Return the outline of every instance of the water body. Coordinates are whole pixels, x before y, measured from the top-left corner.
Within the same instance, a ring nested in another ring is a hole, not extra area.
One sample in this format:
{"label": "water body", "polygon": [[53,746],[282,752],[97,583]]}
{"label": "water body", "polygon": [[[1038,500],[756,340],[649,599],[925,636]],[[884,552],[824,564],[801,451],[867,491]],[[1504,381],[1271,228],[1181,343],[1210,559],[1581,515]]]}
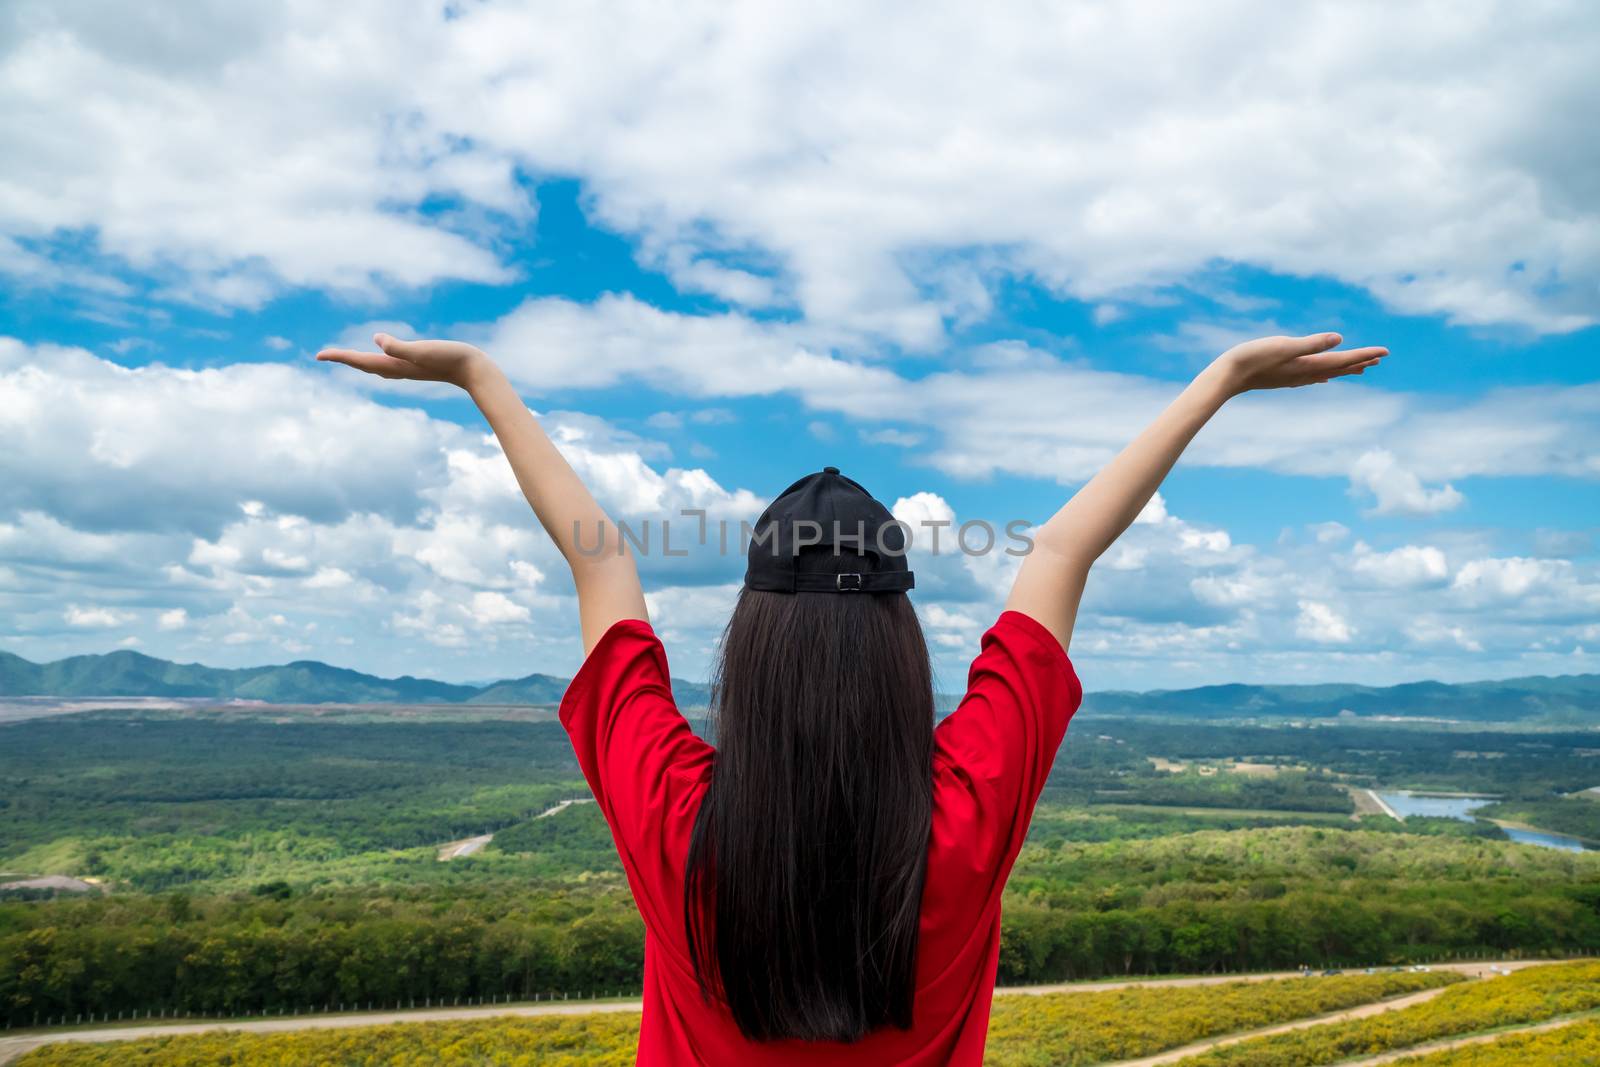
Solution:
{"label": "water body", "polygon": [[1503,832],[1514,841],[1567,851],[1579,852],[1586,851],[1588,847],[1581,840],[1567,835],[1543,831],[1526,830],[1508,827],[1502,827]]}
{"label": "water body", "polygon": [[[1454,818],[1464,821],[1478,821],[1472,813],[1492,802],[1493,798],[1465,796],[1423,795],[1401,791],[1374,793],[1400,817],[1421,816]],[[1578,839],[1567,835],[1542,831],[1502,827],[1502,832],[1512,841],[1568,851],[1585,851],[1588,846]]]}
{"label": "water body", "polygon": [[1492,802],[1492,798],[1449,796],[1421,795],[1406,792],[1379,792],[1375,794],[1402,818],[1417,816],[1454,818],[1464,821],[1475,821],[1471,812]]}

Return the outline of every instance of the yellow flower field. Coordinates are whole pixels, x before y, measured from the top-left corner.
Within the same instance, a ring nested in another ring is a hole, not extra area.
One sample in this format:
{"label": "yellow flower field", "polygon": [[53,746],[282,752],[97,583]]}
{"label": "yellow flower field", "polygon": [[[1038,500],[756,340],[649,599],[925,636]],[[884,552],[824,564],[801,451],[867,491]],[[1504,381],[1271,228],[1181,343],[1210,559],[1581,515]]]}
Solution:
{"label": "yellow flower field", "polygon": [[[987,1062],[1001,1067],[1071,1067],[1148,1054],[1203,1038],[1305,1017],[1463,980],[1457,974],[1399,972],[1196,986],[1149,986],[1102,992],[999,996],[993,1004]],[[639,1017],[629,1011],[583,1015],[431,1022],[272,1034],[224,1033],[161,1037],[109,1044],[57,1044],[40,1048],[17,1061],[20,1067],[210,1067],[217,1065],[292,1067],[312,1063],[355,1067],[490,1064],[496,1067],[621,1067],[632,1063]]]}
{"label": "yellow flower field", "polygon": [[1362,1019],[1324,1025],[1252,1040],[1180,1060],[1187,1067],[1309,1067],[1405,1048],[1437,1040],[1523,1023],[1530,1023],[1600,1008],[1600,961],[1530,967],[1506,977],[1493,978],[1452,989],[1431,1000],[1406,1009]]}
{"label": "yellow flower field", "polygon": [[1492,1042],[1417,1056],[1408,1056],[1394,1062],[1396,1067],[1524,1067],[1537,1064],[1541,1067],[1586,1067],[1600,1063],[1600,1018],[1537,1033],[1511,1034]]}

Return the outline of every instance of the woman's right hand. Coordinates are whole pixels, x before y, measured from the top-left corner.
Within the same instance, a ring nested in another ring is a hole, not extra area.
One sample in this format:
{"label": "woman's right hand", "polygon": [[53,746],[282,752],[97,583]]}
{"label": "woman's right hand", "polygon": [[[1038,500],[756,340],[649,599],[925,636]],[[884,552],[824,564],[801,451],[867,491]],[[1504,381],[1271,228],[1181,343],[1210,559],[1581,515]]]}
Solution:
{"label": "woman's right hand", "polygon": [[1388,348],[1377,346],[1330,352],[1342,339],[1338,333],[1320,333],[1303,337],[1271,336],[1244,342],[1231,348],[1216,360],[1212,367],[1223,375],[1230,391],[1236,394],[1258,389],[1289,388],[1322,383],[1341,376],[1361,374],[1388,354]]}
{"label": "woman's right hand", "polygon": [[403,341],[381,332],[374,335],[374,341],[382,351],[374,354],[352,349],[330,348],[319,351],[316,357],[319,361],[337,362],[384,378],[447,382],[469,390],[476,377],[493,363],[483,351],[467,343],[450,340],[423,340]]}

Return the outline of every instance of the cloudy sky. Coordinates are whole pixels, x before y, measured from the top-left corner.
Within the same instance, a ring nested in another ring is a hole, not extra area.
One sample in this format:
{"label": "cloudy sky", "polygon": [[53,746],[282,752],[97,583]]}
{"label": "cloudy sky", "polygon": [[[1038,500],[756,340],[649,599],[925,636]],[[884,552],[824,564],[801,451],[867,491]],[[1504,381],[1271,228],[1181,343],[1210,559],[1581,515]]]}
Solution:
{"label": "cloudy sky", "polygon": [[[229,666],[312,658],[373,672],[471,680],[574,669],[580,657],[570,583],[470,403],[440,387],[372,381],[310,358],[324,344],[366,344],[373,330],[473,340],[497,358],[613,513],[640,523],[697,507],[736,526],[800,473],[838,464],[910,520],[1042,521],[1219,351],[1253,335],[1339,330],[1349,344],[1390,346],[1381,374],[1241,399],[1206,430],[1151,507],[1096,571],[1071,652],[1090,688],[1151,688],[1229,681],[1466,679],[1600,670],[1600,146],[1591,125],[1600,108],[1600,17],[1589,3],[873,5],[402,2],[140,5],[14,0],[0,11],[0,648],[38,661],[129,646],[157,656]],[[700,547],[644,560],[652,612],[678,674],[702,677],[743,562]],[[922,543],[915,596],[951,689],[999,607],[1014,559],[929,551]]]}

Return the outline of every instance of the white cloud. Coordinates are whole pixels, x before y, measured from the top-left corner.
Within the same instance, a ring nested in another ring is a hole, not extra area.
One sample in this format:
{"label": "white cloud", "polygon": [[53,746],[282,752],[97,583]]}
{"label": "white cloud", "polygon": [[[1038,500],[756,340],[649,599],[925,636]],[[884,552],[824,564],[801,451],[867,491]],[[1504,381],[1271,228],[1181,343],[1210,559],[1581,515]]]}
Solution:
{"label": "white cloud", "polygon": [[[1583,184],[1594,161],[1569,149],[1585,132],[1557,102],[1583,92],[1582,61],[1597,32],[1582,5],[1494,9],[1441,40],[1419,11],[1321,6],[1175,10],[1153,23],[1136,3],[1077,9],[944,16],[913,25],[861,7],[787,17],[761,5],[731,17],[725,8],[675,13],[671,23],[639,10],[567,19],[535,41],[528,19],[494,7],[461,20],[456,37],[494,87],[452,85],[451,99],[472,136],[592,180],[601,218],[654,244],[770,254],[782,265],[779,288],[817,321],[838,322],[914,344],[933,342],[960,299],[921,249],[989,247],[992,272],[1023,271],[1069,295],[1094,300],[1179,277],[1214,256],[1295,274],[1322,273],[1367,287],[1401,311],[1443,313],[1463,322],[1515,321],[1564,330],[1592,320],[1583,296],[1596,269],[1596,220]],[[1149,55],[1164,57],[1162,79],[1135,78]],[[601,80],[582,59],[599,48],[612,60]],[[1216,77],[1215,55],[1239,56],[1234,78]],[[1567,289],[1541,290],[1548,278],[1572,279]],[[1464,105],[1475,114],[1468,130],[1455,121]]]}
{"label": "white cloud", "polygon": [[971,611],[953,610],[935,603],[924,605],[919,612],[930,645],[936,650],[955,653],[965,652],[969,654],[976,648],[983,632],[994,620]]}
{"label": "white cloud", "polygon": [[[28,508],[15,515],[11,521],[0,520],[0,554],[12,561],[47,566],[84,573],[91,573],[113,567],[130,558],[139,558],[153,551],[162,551],[169,547],[170,537],[140,534],[111,534],[81,530],[39,511]],[[5,452],[0,448],[0,460]]]}
{"label": "white cloud", "polygon": [[955,512],[948,502],[936,493],[921,491],[906,497],[898,498],[890,508],[891,513],[896,520],[912,527],[912,547],[922,543],[921,530],[933,528],[936,524],[953,525],[955,518]]}
{"label": "white cloud", "polygon": [[[157,656],[233,664],[311,655],[353,658],[362,669],[468,677],[570,671],[578,663],[572,593],[559,557],[534,524],[501,453],[488,435],[384,404],[313,367],[121,368],[76,349],[0,342],[0,416],[11,448],[0,452],[0,614],[10,621],[5,646],[38,659],[97,649],[126,634]],[[1333,556],[1328,547],[1352,535],[1340,524],[1313,527],[1305,540],[1256,547],[1226,529],[1180,518],[1158,497],[1094,572],[1074,649],[1093,651],[1101,684],[1318,677],[1362,662],[1365,676],[1408,676],[1425,656],[1431,674],[1467,677],[1587,667],[1569,657],[1600,610],[1600,579],[1593,561],[1500,555],[1489,532],[1379,551],[1363,541]],[[898,385],[883,392],[813,393],[807,403],[856,421],[883,416],[941,438],[952,456],[964,437],[973,471],[1012,470],[1066,480],[1116,450],[1177,387],[1135,375],[1109,374],[1012,346],[1007,359],[905,380],[882,366],[861,365],[869,381],[885,374]],[[1492,473],[1545,462],[1573,474],[1596,439],[1584,388],[1545,391],[1562,449],[1513,433],[1530,399],[1501,393],[1455,408],[1359,386],[1308,405],[1276,395],[1201,434],[1195,462],[1338,477],[1356,457],[1338,446],[1369,424],[1400,461],[1431,480],[1461,476],[1461,451]],[[576,411],[541,414],[566,456],[618,517],[663,517],[697,506],[716,519],[755,518],[764,498],[719,484],[706,469],[674,466],[669,448]],[[917,559],[917,594],[948,685],[959,685],[967,623],[991,622],[1018,564],[1014,557],[949,555],[953,527],[940,536],[945,556]],[[644,559],[652,601],[670,621],[676,666],[694,676],[704,669],[741,563],[715,553],[714,536],[687,559]],[[1437,429],[1462,412],[1486,435],[1504,420],[1510,452],[1441,447]],[[965,519],[943,494],[925,491],[894,496],[896,514],[915,523]],[[210,439],[267,445],[209,450],[198,464],[192,437],[173,436],[188,418]],[[588,331],[605,325],[604,312],[572,305]],[[698,371],[711,392],[725,387],[719,368]],[[787,339],[771,348],[776,368],[796,350]],[[96,626],[71,624],[62,605],[73,607]],[[663,345],[689,361],[690,345]],[[668,315],[663,340],[683,324]],[[291,478],[270,463],[298,464]]]}
{"label": "white cloud", "polygon": [[129,617],[124,613],[101,607],[81,607],[77,605],[68,605],[63,616],[68,625],[80,628],[106,628],[116,626],[128,621]]}
{"label": "white cloud", "polygon": [[1248,569],[1231,574],[1198,576],[1190,581],[1190,589],[1199,601],[1215,606],[1232,607],[1265,603],[1274,599],[1279,591],[1280,585],[1273,577]]}
{"label": "white cloud", "polygon": [[1231,539],[1227,531],[1219,529],[1207,530],[1189,527],[1178,530],[1179,547],[1187,553],[1205,555],[1226,552],[1232,545]]}
{"label": "white cloud", "polygon": [[921,434],[890,428],[862,431],[860,436],[862,440],[870,444],[890,445],[902,448],[914,448],[920,445],[924,439]]}
{"label": "white cloud", "polygon": [[[414,674],[430,669],[429,649],[449,650],[431,669],[448,678],[577,668],[573,594],[559,555],[535,522],[493,438],[410,410],[390,408],[343,388],[314,366],[224,367],[204,372],[118,368],[80,350],[0,341],[0,418],[10,447],[0,451],[0,605],[6,647],[38,659],[104,648],[105,629],[126,624],[153,654],[230,665],[351,649],[362,669]],[[659,520],[691,506],[706,510],[708,520],[754,518],[764,501],[747,490],[725,488],[702,469],[661,465],[665,449],[580,413],[553,413],[543,419],[564,452],[617,518]],[[726,583],[737,562],[716,555],[714,539],[692,559],[664,559],[657,551],[642,563],[648,581],[662,574],[683,585]],[[120,442],[118,462],[103,462],[70,429],[93,424],[97,409]],[[207,448],[201,462],[194,440],[234,442],[238,446]],[[710,635],[724,620],[702,616],[697,624]]]}
{"label": "white cloud", "polygon": [[1169,517],[1164,498],[1159,491],[1152,495],[1151,499],[1147,502],[1134,519],[1134,524],[1154,524],[1166,521]]}
{"label": "white cloud", "polygon": [[689,677],[703,677],[703,667],[710,664],[719,634],[731,614],[742,584],[739,580],[714,584],[696,585],[667,584],[647,589],[646,600],[652,626],[667,644],[675,676],[682,670]]}
{"label": "white cloud", "polygon": [[1483,653],[1484,647],[1464,626],[1445,624],[1434,618],[1419,618],[1406,625],[1406,633],[1412,641],[1425,646],[1449,644],[1469,653]]}
{"label": "white cloud", "polygon": [[1445,554],[1435,546],[1405,545],[1386,552],[1374,550],[1364,542],[1358,541],[1353,548],[1348,565],[1351,572],[1358,577],[1381,586],[1396,588],[1412,588],[1443,583],[1449,578],[1449,570]]}
{"label": "white cloud", "polygon": [[415,411],[378,406],[326,375],[281,364],[239,364],[203,370],[176,369],[158,365],[129,369],[98,359],[81,349],[26,345],[0,337],[0,436],[8,445],[0,455],[0,509],[35,507],[81,528],[213,531],[241,509],[264,504],[278,511],[321,520],[363,508],[403,518],[420,485],[442,479],[445,445],[466,440],[464,431]]}
{"label": "white cloud", "polygon": [[1314,524],[1308,524],[1307,529],[1311,531],[1317,544],[1328,544],[1337,543],[1348,537],[1350,533],[1349,528],[1343,524],[1336,521],[1330,521]]}
{"label": "white cloud", "polygon": [[318,568],[316,572],[304,581],[304,587],[310,589],[333,589],[344,588],[350,585],[354,580],[350,573],[340,568],[324,566]]}
{"label": "white cloud", "polygon": [[[799,306],[808,320],[924,346],[939,343],[945,323],[985,314],[988,289],[1017,274],[1103,308],[1175,282],[1219,260],[1361,285],[1398,311],[1561,332],[1590,323],[1600,249],[1585,106],[1599,30],[1584,2],[1494,6],[1462,14],[1443,35],[1427,8],[1243,3],[1222,10],[1180,4],[1153,21],[1137,2],[1047,9],[953,9],[913,22],[876,6],[833,7],[470,4],[198,5],[179,26],[152,10],[27,2],[8,7],[10,47],[0,64],[0,133],[11,152],[0,229],[4,269],[63,285],[65,270],[16,243],[89,232],[100,252],[161,277],[174,298],[254,306],[285,287],[306,286],[359,295],[453,278],[507,281],[493,232],[527,223],[533,211],[517,173],[576,175],[598,220],[637,239],[640,258],[686,288],[743,304]],[[117,280],[80,272],[76,284],[113,287]],[[384,48],[370,48],[372,25],[384,25]],[[1218,77],[1216,55],[1232,56],[1229,77]]]}
{"label": "white cloud", "polygon": [[[426,197],[457,197],[510,220],[527,220],[532,211],[504,155],[484,145],[465,150],[412,116],[425,78],[393,78],[393,65],[405,51],[415,55],[435,27],[416,4],[402,20],[384,17],[383,4],[343,7],[332,18],[302,6],[194,5],[179,24],[152,10],[79,8],[25,1],[8,9],[10,46],[0,61],[0,128],[11,161],[0,206],[0,233],[32,241],[88,230],[100,251],[160,280],[168,297],[214,305],[258,306],[284,287],[313,287],[357,297],[451,277],[500,283],[513,275],[449,212],[429,219],[414,210]],[[393,51],[364,47],[371,24],[380,18]],[[312,40],[346,54],[340,63],[323,63]]]}
{"label": "white cloud", "polygon": [[1096,304],[1093,310],[1092,317],[1096,325],[1104,326],[1115,322],[1124,317],[1125,309],[1112,304]]}
{"label": "white cloud", "polygon": [[845,360],[827,351],[841,337],[813,327],[755,320],[738,313],[696,315],[664,311],[627,295],[605,294],[589,305],[553,297],[530,299],[487,327],[477,327],[483,347],[494,354],[512,377],[531,384],[560,381],[565,388],[597,388],[635,379],[686,396],[764,396],[788,390],[820,400],[818,407],[828,408],[827,397],[858,398],[893,389],[900,380],[887,370]]}
{"label": "white cloud", "polygon": [[819,441],[826,443],[831,442],[836,438],[837,434],[832,424],[821,420],[814,420],[807,423],[807,432]]}
{"label": "white cloud", "polygon": [[1452,587],[1462,592],[1500,600],[1515,600],[1550,588],[1557,583],[1570,578],[1572,568],[1570,561],[1519,557],[1475,559],[1467,562],[1457,571]]}
{"label": "white cloud", "polygon": [[[1005,350],[1007,359],[970,360],[971,366],[908,377],[829,344],[838,340],[814,328],[753,320],[737,314],[695,315],[661,311],[627,297],[606,296],[588,306],[552,298],[527,302],[499,322],[475,328],[513,377],[532,391],[556,379],[571,387],[598,388],[629,380],[693,397],[793,394],[812,412],[842,415],[863,424],[892,423],[873,440],[914,450],[914,459],[964,480],[1011,474],[1071,484],[1088,479],[1111,459],[1178,394],[1180,384],[1142,375],[1100,370],[1013,342],[982,351]],[[1430,516],[1458,507],[1465,498],[1450,484],[1432,488],[1427,481],[1476,476],[1555,474],[1584,479],[1600,478],[1600,383],[1498,390],[1459,402],[1341,382],[1323,388],[1248,395],[1230,402],[1186,451],[1183,464],[1349,479],[1353,490],[1374,496],[1374,513]],[[956,352],[956,365],[973,352]]]}
{"label": "white cloud", "polygon": [[1360,490],[1374,496],[1376,503],[1369,513],[1381,515],[1393,514],[1417,516],[1427,516],[1454,509],[1464,502],[1464,496],[1448,484],[1436,489],[1427,489],[1415,474],[1401,466],[1390,451],[1375,448],[1360,455],[1352,466],[1350,477],[1352,492]]}
{"label": "white cloud", "polygon": [[456,622],[445,621],[439,617],[441,606],[445,604],[444,598],[431,590],[425,590],[416,598],[413,612],[397,611],[390,618],[389,623],[394,631],[403,636],[417,637],[431,644],[445,648],[462,648],[468,644],[468,636],[464,627]]}
{"label": "white cloud", "polygon": [[1355,630],[1340,614],[1327,604],[1302,598],[1298,603],[1299,612],[1295,624],[1295,631],[1298,636],[1318,643],[1346,643],[1350,641]]}
{"label": "white cloud", "polygon": [[470,611],[474,619],[481,624],[490,625],[512,622],[528,622],[532,615],[526,606],[514,602],[502,593],[491,591],[479,591],[473,595]]}

